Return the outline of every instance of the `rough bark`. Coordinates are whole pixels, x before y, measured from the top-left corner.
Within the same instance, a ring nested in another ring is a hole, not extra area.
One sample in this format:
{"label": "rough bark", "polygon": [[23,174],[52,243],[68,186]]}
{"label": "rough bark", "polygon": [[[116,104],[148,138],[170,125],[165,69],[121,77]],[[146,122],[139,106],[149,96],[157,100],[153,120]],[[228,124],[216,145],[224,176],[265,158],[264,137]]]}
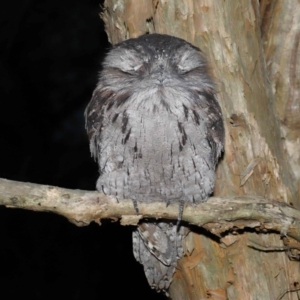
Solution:
{"label": "rough bark", "polygon": [[278,1],[263,1],[262,3],[265,8],[262,13],[262,36],[267,69],[274,96],[274,104],[280,121],[281,137],[284,148],[287,153],[289,163],[295,177],[295,182],[298,189],[298,195],[300,195],[300,119],[300,72],[298,67],[300,56],[300,50],[299,46],[300,36],[300,6],[298,0],[286,1],[288,2]]}
{"label": "rough bark", "polygon": [[[258,196],[291,204],[298,208],[300,206],[295,175],[288,160],[291,156],[286,150],[287,146],[282,143],[280,126],[276,111],[280,105],[281,94],[274,97],[274,87],[285,86],[291,96],[284,100],[284,112],[280,120],[297,128],[298,124],[297,113],[293,120],[290,114],[297,97],[297,73],[296,69],[298,45],[297,19],[288,22],[295,25],[289,28],[294,42],[287,53],[272,40],[284,17],[290,19],[289,11],[294,10],[293,16],[298,16],[299,4],[296,0],[283,11],[278,1],[262,1],[249,1],[182,0],[146,1],[106,0],[103,15],[109,40],[113,43],[145,33],[165,33],[183,38],[201,48],[210,62],[219,92],[218,96],[224,116],[226,128],[226,140],[225,155],[218,168],[218,179],[214,195],[223,197],[236,196]],[[225,247],[218,241],[202,234],[194,234],[189,236],[186,255],[180,262],[180,266],[174,277],[170,292],[172,299],[275,299],[279,297],[283,299],[296,299],[296,293],[284,292],[299,288],[299,262],[291,261],[284,252],[262,252],[246,246],[249,238],[261,244],[274,245],[278,243],[278,234],[266,234],[248,233],[241,231],[235,237],[235,242]],[[283,65],[278,67],[285,74],[290,71],[293,89],[288,89],[288,83],[281,80],[270,66],[274,52]],[[262,23],[261,16],[265,19],[268,14],[275,14],[277,18]],[[273,82],[269,81],[265,60],[267,56],[268,70]],[[262,39],[261,28],[264,24]],[[273,2],[274,12],[270,8]],[[285,45],[289,45],[287,37]]]}
{"label": "rough bark", "polygon": [[[45,185],[13,181],[0,178],[0,204],[10,208],[16,208],[42,212],[52,212],[63,216],[78,226],[85,226],[93,222],[101,224],[101,219],[121,219],[121,225],[136,225],[141,218],[176,219],[178,215],[178,205],[170,205],[166,207],[165,203],[159,202],[139,205],[140,214],[138,216],[130,199],[119,202],[114,198],[95,191],[74,190]],[[281,202],[271,201],[266,199],[245,197],[237,198],[223,198],[211,197],[209,202],[186,208],[182,219],[191,225],[202,226],[222,241],[225,245],[231,240],[227,238],[223,239],[224,233],[236,234],[237,230],[253,230],[264,233],[274,231],[300,242],[300,212],[294,208]],[[300,249],[295,243],[295,248]],[[287,249],[283,246],[282,250]]]}

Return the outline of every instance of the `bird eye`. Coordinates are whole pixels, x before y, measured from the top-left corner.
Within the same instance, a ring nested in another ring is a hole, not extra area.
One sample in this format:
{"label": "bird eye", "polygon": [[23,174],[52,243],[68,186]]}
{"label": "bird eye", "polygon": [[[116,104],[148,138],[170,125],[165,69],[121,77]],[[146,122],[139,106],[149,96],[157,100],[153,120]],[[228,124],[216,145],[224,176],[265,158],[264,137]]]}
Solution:
{"label": "bird eye", "polygon": [[128,70],[126,70],[126,73],[133,74],[131,75],[139,74],[140,74],[140,73],[145,71],[145,67],[144,64],[138,64],[140,65],[135,66]]}
{"label": "bird eye", "polygon": [[185,74],[189,72],[190,70],[183,67],[179,65],[177,65],[177,69],[178,73],[183,74]]}
{"label": "bird eye", "polygon": [[143,64],[141,64],[136,66],[132,69],[135,71],[136,71],[140,70],[143,66]]}

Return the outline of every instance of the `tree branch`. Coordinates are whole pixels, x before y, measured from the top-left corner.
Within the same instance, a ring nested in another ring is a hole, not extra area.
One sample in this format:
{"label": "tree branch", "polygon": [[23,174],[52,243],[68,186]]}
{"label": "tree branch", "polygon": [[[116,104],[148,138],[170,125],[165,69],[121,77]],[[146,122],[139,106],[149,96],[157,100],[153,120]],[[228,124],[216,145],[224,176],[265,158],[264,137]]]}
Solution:
{"label": "tree branch", "polygon": [[[123,200],[119,202],[114,198],[95,191],[74,190],[45,185],[13,181],[4,179],[0,179],[0,204],[10,208],[18,208],[36,211],[52,212],[64,216],[71,222],[79,226],[84,226],[94,221],[100,224],[100,220],[108,218],[117,219],[121,218],[121,225],[136,225],[141,218],[154,218],[177,219],[178,213],[178,205],[174,204],[166,207],[165,203],[159,202],[149,204],[139,203],[139,215],[136,214],[131,200]],[[257,197],[223,198],[211,197],[208,202],[193,206],[186,206],[183,215],[183,220],[191,224],[204,227],[211,232],[219,236],[224,232],[247,228],[255,228],[256,230],[266,232],[270,230],[275,231],[293,238],[300,242],[300,211],[282,202],[272,201]]]}

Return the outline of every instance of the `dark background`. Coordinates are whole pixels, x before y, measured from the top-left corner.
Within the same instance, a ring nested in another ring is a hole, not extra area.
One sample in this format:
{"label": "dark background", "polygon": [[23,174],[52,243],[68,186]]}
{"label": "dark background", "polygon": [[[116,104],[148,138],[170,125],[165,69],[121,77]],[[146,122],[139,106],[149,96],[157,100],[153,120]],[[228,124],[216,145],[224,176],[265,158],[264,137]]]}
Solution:
{"label": "dark background", "polygon": [[[22,1],[6,1],[1,13],[0,82],[1,97],[0,102],[0,178],[51,185],[68,188],[94,190],[98,174],[97,165],[90,156],[87,136],[84,127],[83,113],[96,84],[101,61],[109,46],[102,22],[98,15],[100,11],[100,0],[45,0],[26,0]],[[133,228],[120,226],[116,223],[104,220],[102,227],[95,224],[82,228],[76,227],[60,216],[48,213],[39,213],[0,207],[0,287],[1,299],[44,299],[83,299],[167,299],[150,289],[144,275],[142,266],[135,261],[132,252],[131,236]]]}

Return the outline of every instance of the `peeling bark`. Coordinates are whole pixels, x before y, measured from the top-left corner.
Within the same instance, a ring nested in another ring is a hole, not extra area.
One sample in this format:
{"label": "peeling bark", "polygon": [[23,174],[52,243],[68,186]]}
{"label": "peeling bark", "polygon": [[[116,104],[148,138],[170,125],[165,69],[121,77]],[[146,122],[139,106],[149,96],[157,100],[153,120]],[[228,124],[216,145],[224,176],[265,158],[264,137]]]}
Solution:
{"label": "peeling bark", "polygon": [[[290,2],[262,0],[223,1],[205,0],[167,0],[145,1],[133,6],[132,1],[120,0],[106,0],[103,16],[110,41],[113,43],[145,33],[164,33],[183,38],[201,48],[210,62],[212,72],[215,78],[220,102],[225,119],[226,131],[226,145],[224,158],[218,168],[215,196],[225,197],[242,196],[261,197],[290,204],[300,209],[299,194],[299,150],[298,73],[298,52],[299,2],[295,0]],[[222,236],[228,244],[224,249],[221,242],[201,233],[189,235],[189,241],[186,246],[190,249],[181,261],[170,289],[171,299],[280,299],[296,299],[295,291],[299,284],[299,262],[293,261],[282,251],[264,252],[246,246],[249,240],[260,245],[278,245],[279,237],[276,233],[259,234],[255,232],[251,233],[237,230],[235,235]],[[211,225],[204,225],[207,229],[212,230]],[[130,26],[134,19],[135,26]]]}
{"label": "peeling bark", "polygon": [[[300,271],[299,259],[300,221],[300,124],[299,75],[300,5],[298,0],[284,1],[256,0],[226,1],[204,0],[106,0],[102,15],[111,44],[146,33],[165,33],[182,38],[201,48],[210,63],[224,117],[226,129],[226,140],[225,153],[217,171],[217,182],[214,197],[207,202],[196,207],[186,207],[182,220],[202,227],[206,230],[194,227],[185,240],[185,255],[180,261],[170,289],[171,299],[298,299]],[[40,211],[50,211],[64,216],[77,225],[86,225],[93,221],[100,223],[101,218],[121,218],[122,225],[135,224],[143,217],[168,218],[177,219],[178,207],[172,206],[166,208],[160,203],[139,206],[141,215],[136,215],[130,200],[118,203],[113,199],[97,192],[75,191],[53,187],[0,180],[0,200],[2,205]]]}
{"label": "peeling bark", "polygon": [[262,37],[267,69],[274,96],[274,103],[280,123],[281,137],[284,148],[287,153],[289,163],[295,177],[296,185],[298,189],[298,195],[300,195],[300,104],[300,72],[299,68],[300,54],[299,42],[300,38],[300,5],[298,0],[286,1],[288,2],[278,1],[262,1],[265,8],[262,17]]}

